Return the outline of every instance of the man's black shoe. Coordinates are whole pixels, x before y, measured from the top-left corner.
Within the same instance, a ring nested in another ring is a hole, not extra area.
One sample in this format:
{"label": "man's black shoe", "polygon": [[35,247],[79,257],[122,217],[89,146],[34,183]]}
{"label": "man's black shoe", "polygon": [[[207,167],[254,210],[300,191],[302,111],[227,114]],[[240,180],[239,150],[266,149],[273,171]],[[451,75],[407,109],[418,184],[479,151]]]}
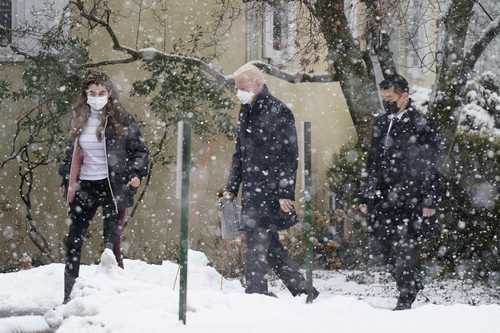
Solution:
{"label": "man's black shoe", "polygon": [[[308,303],[312,303],[319,295],[320,294],[318,290],[315,288],[313,288],[311,295],[308,295],[307,298],[306,302]],[[306,293],[307,295],[307,292]]]}
{"label": "man's black shoe", "polygon": [[404,310],[408,310],[412,308],[412,305],[415,300],[417,295],[416,293],[411,293],[413,294],[401,295],[399,296],[396,307],[392,310],[397,311]]}
{"label": "man's black shoe", "polygon": [[271,292],[268,292],[265,294],[264,295],[275,298],[279,298],[278,297],[275,293]]}
{"label": "man's black shoe", "polygon": [[392,310],[395,311],[407,310],[411,309],[411,303],[409,303],[405,301],[400,301],[400,299],[399,298],[396,307]]}

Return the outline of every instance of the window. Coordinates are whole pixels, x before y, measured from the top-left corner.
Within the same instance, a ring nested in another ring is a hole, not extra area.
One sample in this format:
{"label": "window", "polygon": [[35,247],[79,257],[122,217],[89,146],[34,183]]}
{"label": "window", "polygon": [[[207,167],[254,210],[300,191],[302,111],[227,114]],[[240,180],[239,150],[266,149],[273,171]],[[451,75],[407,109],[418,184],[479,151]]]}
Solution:
{"label": "window", "polygon": [[245,19],[246,23],[245,27],[246,31],[246,62],[256,60],[260,60],[260,46],[262,45],[261,38],[259,31],[261,31],[261,27],[259,19],[258,20],[259,14],[258,16],[259,11],[254,1],[250,1],[245,3]]}
{"label": "window", "polygon": [[264,11],[264,42],[263,57],[268,59],[272,64],[283,65],[291,60],[296,53],[296,49],[295,45],[297,34],[296,30],[297,6],[293,1],[283,1],[277,1],[275,5],[266,4]]}
{"label": "window", "polygon": [[[4,0],[0,0],[0,62],[12,62],[23,61],[24,57],[14,53],[10,47],[12,45],[30,54],[35,54],[40,50],[39,41],[35,36],[46,31],[56,23],[58,23],[64,8],[69,0]],[[36,29],[37,34],[23,33],[18,32],[24,30],[28,27]]]}
{"label": "window", "polygon": [[408,61],[408,67],[414,69],[423,67],[421,65],[420,58],[422,51],[423,37],[423,32],[424,28],[421,26],[423,23],[422,12],[422,8],[418,1],[415,1],[408,11],[408,45],[408,50],[410,61]]}
{"label": "window", "polygon": [[285,45],[286,41],[284,37],[283,21],[284,11],[280,9],[281,10],[273,10],[273,15],[272,20],[273,28],[272,26],[273,32],[272,31],[273,44],[273,49],[278,51],[282,50]]}
{"label": "window", "polygon": [[4,47],[8,45],[12,42],[12,0],[0,0],[0,47]]}
{"label": "window", "polygon": [[435,17],[431,7],[423,0],[414,0],[412,4],[408,9],[406,48],[407,55],[406,64],[408,75],[414,80],[423,79],[425,75],[430,73],[430,69],[433,65],[433,56],[428,56],[435,54],[433,46],[435,35],[434,29],[435,21]]}
{"label": "window", "polygon": [[347,0],[344,2],[346,17],[348,21],[350,30],[355,41],[359,46],[361,50],[366,50],[366,43],[364,37],[366,30],[367,26],[366,5],[363,1],[357,0]]}

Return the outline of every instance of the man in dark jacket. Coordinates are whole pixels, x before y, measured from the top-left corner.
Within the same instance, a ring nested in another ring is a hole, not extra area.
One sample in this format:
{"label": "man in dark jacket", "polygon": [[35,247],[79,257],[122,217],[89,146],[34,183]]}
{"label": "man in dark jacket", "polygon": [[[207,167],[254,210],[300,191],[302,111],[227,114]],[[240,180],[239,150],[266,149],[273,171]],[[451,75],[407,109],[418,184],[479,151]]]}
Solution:
{"label": "man in dark jacket", "polygon": [[[230,198],[235,198],[242,183],[242,207],[241,220],[246,243],[245,269],[246,293],[269,294],[266,275],[271,267],[294,296],[306,293],[306,283],[296,264],[289,256],[279,239],[278,229],[281,219],[287,218],[286,214],[295,214],[294,209],[295,188],[298,152],[296,131],[293,114],[285,104],[270,94],[260,71],[253,65],[245,65],[233,74],[237,90],[237,95],[242,105],[239,117],[239,125],[229,178],[224,195]],[[318,293],[315,289],[313,296],[317,297]]]}
{"label": "man in dark jacket", "polygon": [[397,284],[399,296],[395,310],[410,309],[419,290],[423,288],[417,269],[417,245],[423,226],[434,221],[437,194],[438,170],[438,157],[440,153],[440,144],[437,133],[423,115],[416,110],[409,96],[408,82],[401,75],[394,75],[384,80],[380,85],[383,102],[386,113],[376,118],[373,131],[372,141],[367,160],[367,174],[363,187],[361,210],[368,214],[368,223],[374,255],[382,256]]}

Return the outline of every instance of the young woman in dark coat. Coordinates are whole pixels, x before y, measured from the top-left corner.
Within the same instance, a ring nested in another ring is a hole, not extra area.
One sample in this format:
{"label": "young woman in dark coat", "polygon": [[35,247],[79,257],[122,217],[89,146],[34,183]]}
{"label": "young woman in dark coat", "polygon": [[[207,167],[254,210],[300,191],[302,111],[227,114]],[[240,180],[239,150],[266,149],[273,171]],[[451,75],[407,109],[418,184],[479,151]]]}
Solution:
{"label": "young woman in dark coat", "polygon": [[92,72],[87,75],[82,85],[80,101],[72,111],[70,130],[70,139],[67,144],[64,158],[59,168],[59,173],[62,177],[61,191],[64,195],[69,208],[70,227],[66,241],[64,303],[68,302],[75,281],[79,274],[81,251],[84,235],[98,207],[102,207],[104,219],[103,234],[105,249],[103,255],[113,258],[113,252],[119,266],[123,268],[123,264],[120,247],[121,232],[127,207],[133,206],[133,197],[138,187],[148,171],[149,155],[137,123],[132,115],[124,110],[119,101],[112,82],[107,75],[101,72]]}

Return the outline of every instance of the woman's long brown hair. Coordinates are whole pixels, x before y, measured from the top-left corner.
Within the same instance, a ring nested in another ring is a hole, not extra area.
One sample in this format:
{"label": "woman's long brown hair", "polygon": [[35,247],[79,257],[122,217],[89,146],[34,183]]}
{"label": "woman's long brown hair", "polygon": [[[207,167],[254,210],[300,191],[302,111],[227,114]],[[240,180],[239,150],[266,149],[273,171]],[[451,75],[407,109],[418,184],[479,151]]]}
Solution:
{"label": "woman's long brown hair", "polygon": [[90,113],[90,107],[87,103],[87,96],[86,92],[91,84],[93,84],[105,86],[109,94],[109,100],[101,114],[100,123],[96,131],[96,135],[99,142],[103,139],[103,131],[107,115],[111,115],[111,122],[118,139],[123,135],[124,131],[122,120],[122,112],[124,109],[120,102],[119,103],[118,95],[112,82],[106,74],[102,72],[93,71],[88,73],[81,86],[81,91],[80,100],[74,108],[72,114],[70,134],[72,138],[78,138],[87,123]]}

